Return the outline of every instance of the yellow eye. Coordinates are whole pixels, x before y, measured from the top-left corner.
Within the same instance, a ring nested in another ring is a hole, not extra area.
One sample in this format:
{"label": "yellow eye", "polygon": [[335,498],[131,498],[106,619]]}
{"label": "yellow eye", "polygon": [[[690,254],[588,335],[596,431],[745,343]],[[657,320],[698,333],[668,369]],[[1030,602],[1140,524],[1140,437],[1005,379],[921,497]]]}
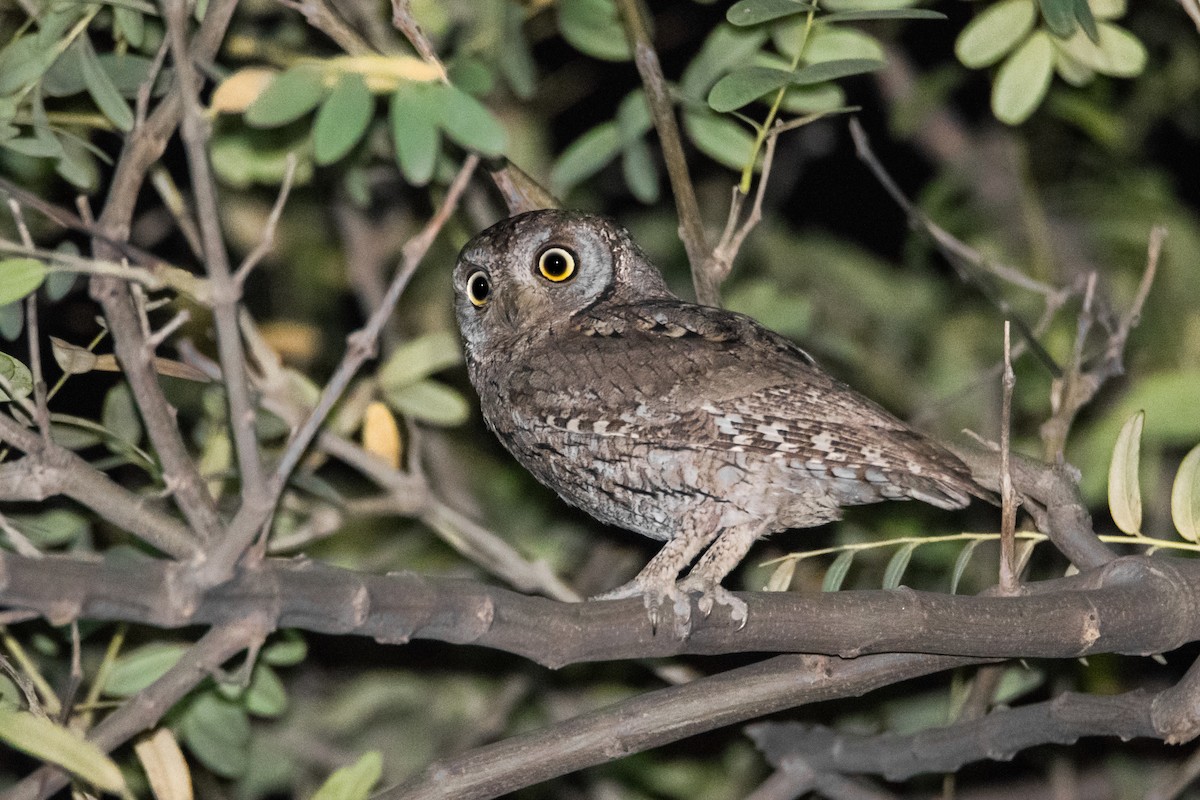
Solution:
{"label": "yellow eye", "polygon": [[473,273],[468,277],[466,284],[466,292],[469,300],[477,308],[486,305],[490,298],[491,289],[490,280],[486,272],[481,270]]}
{"label": "yellow eye", "polygon": [[564,282],[574,275],[576,268],[576,261],[574,255],[569,251],[560,247],[550,247],[541,253],[538,259],[538,268],[541,275],[552,282]]}

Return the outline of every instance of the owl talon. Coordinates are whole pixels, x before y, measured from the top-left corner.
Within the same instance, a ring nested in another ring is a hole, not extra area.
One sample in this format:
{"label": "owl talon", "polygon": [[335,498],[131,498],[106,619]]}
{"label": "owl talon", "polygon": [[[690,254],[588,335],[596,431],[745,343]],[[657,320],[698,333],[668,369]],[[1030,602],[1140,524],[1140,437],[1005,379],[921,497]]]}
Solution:
{"label": "owl talon", "polygon": [[654,633],[657,634],[660,621],[667,622],[665,616],[660,618],[660,611],[664,605],[669,605],[673,631],[676,637],[681,640],[687,637],[691,628],[691,598],[687,593],[680,590],[673,582],[665,586],[648,586],[635,580],[608,592],[594,596],[592,600],[611,600],[641,597]]}
{"label": "owl talon", "polygon": [[738,631],[745,626],[748,616],[748,609],[747,604],[719,585],[710,585],[706,586],[697,581],[686,579],[679,584],[679,588],[684,592],[700,592],[697,602],[697,606],[703,616],[708,617],[715,605],[729,606],[731,619],[736,623]]}

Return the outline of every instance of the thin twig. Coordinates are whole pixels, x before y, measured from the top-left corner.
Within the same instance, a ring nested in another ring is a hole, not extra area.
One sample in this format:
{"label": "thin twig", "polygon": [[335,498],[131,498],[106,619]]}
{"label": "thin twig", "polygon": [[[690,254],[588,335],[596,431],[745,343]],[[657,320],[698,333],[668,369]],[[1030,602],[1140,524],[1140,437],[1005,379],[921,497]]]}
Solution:
{"label": "thin twig", "polygon": [[257,245],[245,258],[234,275],[234,280],[240,291],[244,287],[245,281],[254,268],[270,251],[274,243],[275,233],[289,194],[291,190],[298,161],[295,152],[288,152],[285,169],[280,188]]}
{"label": "thin twig", "polygon": [[279,4],[292,9],[302,14],[309,25],[325,34],[351,56],[377,54],[376,49],[336,14],[324,0],[276,0]]}
{"label": "thin twig", "polygon": [[258,503],[246,501],[238,511],[226,534],[213,550],[210,558],[190,577],[198,588],[206,588],[227,579],[236,563],[247,551],[270,517],[287,480],[318,433],[323,423],[361,365],[374,354],[378,337],[417,267],[456,206],[479,161],[477,156],[469,155],[448,189],[445,199],[423,229],[403,249],[403,259],[381,303],[362,328],[349,336],[347,350],[308,416],[294,433],[269,480],[266,492]]}
{"label": "thin twig", "polygon": [[[220,668],[222,664],[243,650],[258,646],[269,631],[261,618],[252,615],[230,624],[210,629],[161,677],[144,689],[126,700],[119,709],[110,714],[90,731],[87,738],[105,752],[113,750],[154,725],[189,692]],[[2,795],[3,800],[40,800],[51,795],[67,783],[68,775],[59,768],[47,765],[36,770]]]}
{"label": "thin twig", "polygon": [[[47,389],[43,371],[40,344],[37,292],[33,291],[25,299],[24,304],[27,338],[34,397],[35,412],[34,417],[45,443],[49,444],[51,440],[50,427],[50,418],[47,396]],[[10,211],[22,242],[26,248],[34,249],[34,243],[19,204],[16,199],[10,196],[7,200]]]}
{"label": "thin twig", "polygon": [[444,84],[451,83],[444,65],[438,56],[431,42],[412,13],[410,0],[392,0],[392,23],[408,40],[423,60],[437,70],[439,80]]}
{"label": "thin twig", "polygon": [[213,290],[213,310],[219,359],[222,366],[231,427],[245,502],[256,502],[265,496],[265,478],[256,431],[256,415],[250,395],[245,359],[238,326],[239,286],[233,278],[221,230],[216,187],[207,155],[209,132],[197,95],[199,80],[186,39],[187,19],[186,4],[181,0],[174,0],[164,8],[173,59],[177,72],[177,82],[183,101],[182,130],[202,239],[205,264]]}
{"label": "thin twig", "polygon": [[998,294],[983,278],[983,273],[989,273],[1016,286],[1045,296],[1059,294],[1062,290],[1037,281],[1011,267],[993,262],[953,236],[935,223],[906,197],[873,153],[866,133],[855,117],[850,119],[850,129],[858,157],[874,174],[884,188],[905,213],[913,227],[926,231],[961,279],[973,286],[999,311],[1012,322],[1038,358],[1055,377],[1061,376],[1062,370],[1037,339],[1030,328],[1003,297]]}
{"label": "thin twig", "polygon": [[657,54],[654,49],[646,20],[646,11],[641,0],[616,0],[628,42],[644,87],[652,119],[659,138],[680,221],[679,232],[689,260],[698,301],[712,306],[719,303],[719,284],[714,282],[704,269],[710,253],[696,195],[689,173],[673,105]]}
{"label": "thin twig", "polygon": [[1010,464],[1012,399],[1015,382],[1015,375],[1012,368],[1010,323],[1007,319],[1004,324],[1004,369],[1002,383],[1002,401],[1000,431],[1000,458],[1002,517],[1000,533],[1000,549],[999,584],[1001,594],[1015,595],[1018,590],[1015,566],[1015,531],[1017,499],[1013,485]]}

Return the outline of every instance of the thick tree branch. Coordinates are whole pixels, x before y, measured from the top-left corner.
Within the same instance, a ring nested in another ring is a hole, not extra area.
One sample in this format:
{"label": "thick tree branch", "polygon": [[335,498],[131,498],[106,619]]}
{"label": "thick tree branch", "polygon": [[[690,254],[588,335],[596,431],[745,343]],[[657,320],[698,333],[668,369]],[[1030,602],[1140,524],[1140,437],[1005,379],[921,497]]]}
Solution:
{"label": "thick tree branch", "polygon": [[780,656],[681,685],[650,692],[578,717],[431,764],[420,775],[405,784],[376,795],[376,800],[432,800],[436,798],[475,800],[496,797],[552,777],[759,716],[815,702],[860,695],[878,687],[968,664],[969,660],[940,656],[887,654],[848,660],[802,655]]}
{"label": "thick tree branch", "polygon": [[905,735],[897,734],[857,735],[800,723],[762,723],[749,726],[747,732],[773,765],[781,766],[790,758],[799,758],[817,770],[861,774],[878,774],[890,780],[903,780],[918,774],[954,772],[967,763],[986,759],[1007,760],[1028,747],[1049,743],[1070,744],[1083,736],[1114,736],[1126,739],[1141,737],[1164,738],[1152,719],[1151,709],[1160,694],[1138,690],[1114,696],[1096,696],[1067,692],[1050,701],[1009,709],[999,709],[979,719]]}
{"label": "thick tree branch", "polygon": [[749,622],[740,630],[719,613],[697,619],[687,640],[653,632],[640,599],[562,603],[468,581],[399,574],[385,576],[352,572],[315,563],[266,559],[256,567],[240,567],[231,580],[194,598],[180,588],[188,586],[187,566],[165,561],[91,560],[54,556],[37,559],[0,553],[0,605],[10,610],[33,611],[60,625],[78,619],[119,620],[165,627],[222,624],[260,610],[276,625],[327,633],[360,635],[391,643],[425,638],[509,651],[551,667],[586,661],[741,652],[802,652],[854,657],[868,654],[906,652],[989,658],[1032,657],[1067,658],[1106,652],[1133,654],[1165,652],[1200,638],[1200,562],[1162,557],[1126,557],[1084,574],[1021,586],[1026,594],[1014,597],[952,595],[907,589],[816,593],[739,593],[749,606]]}
{"label": "thick tree branch", "polygon": [[40,501],[55,495],[66,496],[90,509],[102,518],[175,559],[193,557],[201,552],[193,534],[176,519],[154,508],[151,498],[135,494],[114,482],[72,452],[53,444],[47,446],[37,434],[20,426],[8,416],[0,414],[0,440],[27,453],[26,458],[0,466],[0,500]]}

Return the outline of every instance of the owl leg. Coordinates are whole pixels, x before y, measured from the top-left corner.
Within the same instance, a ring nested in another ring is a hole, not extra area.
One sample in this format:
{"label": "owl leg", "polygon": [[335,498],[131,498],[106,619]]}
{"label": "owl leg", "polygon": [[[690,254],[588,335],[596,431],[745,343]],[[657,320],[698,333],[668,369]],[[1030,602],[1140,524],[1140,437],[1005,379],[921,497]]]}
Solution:
{"label": "owl leg", "polygon": [[735,597],[720,585],[722,580],[742,561],[755,541],[766,532],[763,525],[742,525],[724,529],[685,578],[679,584],[679,589],[685,593],[699,592],[701,596],[697,604],[701,613],[707,616],[715,604],[729,606],[733,621],[738,623],[739,629],[745,625],[747,617],[747,607],[745,602]]}
{"label": "owl leg", "polygon": [[693,529],[687,532],[678,534],[666,543],[633,580],[613,590],[597,596],[592,599],[620,599],[642,596],[652,627],[657,628],[659,609],[663,604],[669,602],[674,616],[674,630],[677,638],[684,639],[690,630],[691,608],[690,596],[676,585],[679,574],[710,542],[717,538],[719,530],[705,531]]}

